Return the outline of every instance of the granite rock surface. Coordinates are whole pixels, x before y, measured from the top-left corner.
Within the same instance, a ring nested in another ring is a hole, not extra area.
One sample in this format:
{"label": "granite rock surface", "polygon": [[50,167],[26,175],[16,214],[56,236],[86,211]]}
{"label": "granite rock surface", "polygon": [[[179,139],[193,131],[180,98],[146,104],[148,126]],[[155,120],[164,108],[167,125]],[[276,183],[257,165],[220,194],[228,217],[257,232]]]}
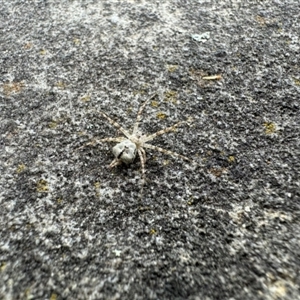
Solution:
{"label": "granite rock surface", "polygon": [[[7,299],[232,299],[299,299],[300,273],[300,138],[299,134],[300,116],[299,106],[300,78],[299,62],[300,4],[298,0],[230,1],[163,0],[159,1],[73,0],[0,0],[0,237],[0,299]],[[88,144],[94,140],[122,135],[98,111],[104,112],[128,130],[132,128],[140,105],[154,93],[158,94],[145,108],[140,127],[144,134],[149,134],[188,119],[190,123],[157,138],[151,144],[190,157],[191,163],[155,150],[147,151],[146,180],[141,198],[141,166],[139,161],[112,169],[107,168],[113,157],[111,150],[113,143]]]}

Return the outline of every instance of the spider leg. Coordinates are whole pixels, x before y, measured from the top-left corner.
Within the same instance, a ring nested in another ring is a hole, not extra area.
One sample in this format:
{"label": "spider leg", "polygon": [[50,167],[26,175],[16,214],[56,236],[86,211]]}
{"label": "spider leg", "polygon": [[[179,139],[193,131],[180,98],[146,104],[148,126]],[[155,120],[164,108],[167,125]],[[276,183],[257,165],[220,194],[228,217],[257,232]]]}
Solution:
{"label": "spider leg", "polygon": [[125,129],[118,123],[105,114],[104,112],[100,111],[98,112],[113,126],[118,129],[129,139],[131,135],[130,134],[126,129]]}
{"label": "spider leg", "polygon": [[145,150],[142,148],[141,148],[136,151],[138,151],[139,159],[140,157],[141,167],[142,174],[141,191],[141,197],[143,193],[143,188],[146,181],[145,170],[146,154]]}
{"label": "spider leg", "polygon": [[175,131],[176,128],[182,124],[186,124],[189,122],[185,121],[181,121],[177,123],[172,126],[169,127],[156,132],[157,133],[154,133],[143,138],[143,141],[146,142],[150,141],[157,137],[158,136],[159,136],[172,131]]}
{"label": "spider leg", "polygon": [[111,165],[107,166],[111,169],[112,168],[121,164],[122,164],[122,161],[120,159],[116,158],[109,164]]}
{"label": "spider leg", "polygon": [[90,143],[88,144],[95,144],[105,142],[121,142],[126,138],[121,137],[117,137],[113,138],[114,137],[110,138],[96,139]]}
{"label": "spider leg", "polygon": [[186,160],[191,161],[188,157],[181,155],[175,152],[170,151],[160,147],[149,144],[144,144],[144,147],[150,149],[155,150],[161,152],[165,154],[171,155],[171,156],[180,158]]}
{"label": "spider leg", "polygon": [[140,150],[143,156],[144,160],[145,164],[146,162],[146,150],[145,152],[144,148],[141,147]]}
{"label": "spider leg", "polygon": [[118,137],[114,138],[108,138],[98,139],[94,139],[90,142],[89,142],[78,148],[79,149],[81,149],[87,146],[94,146],[99,143],[106,142],[117,142],[117,143],[121,142],[126,138],[121,137]]}
{"label": "spider leg", "polygon": [[139,124],[141,120],[142,116],[142,113],[147,103],[157,95],[156,93],[155,93],[140,106],[137,116],[136,121],[134,125],[133,131],[133,135],[135,135],[137,133]]}

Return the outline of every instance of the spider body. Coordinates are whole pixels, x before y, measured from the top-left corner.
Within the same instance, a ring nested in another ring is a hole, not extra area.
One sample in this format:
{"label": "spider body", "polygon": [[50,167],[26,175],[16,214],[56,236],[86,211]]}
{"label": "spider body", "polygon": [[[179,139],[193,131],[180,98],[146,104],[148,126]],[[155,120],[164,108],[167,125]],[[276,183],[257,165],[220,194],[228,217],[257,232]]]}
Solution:
{"label": "spider body", "polygon": [[123,128],[120,124],[113,120],[107,115],[103,112],[100,111],[100,113],[110,124],[123,133],[124,137],[110,137],[98,140],[95,140],[90,144],[106,142],[115,142],[117,143],[112,149],[115,159],[110,163],[109,167],[112,168],[122,163],[129,164],[133,162],[138,154],[140,161],[141,165],[143,184],[145,181],[145,173],[146,153],[145,149],[149,149],[154,150],[176,157],[186,160],[190,161],[190,159],[186,157],[175,152],[170,151],[157,146],[152,145],[147,143],[157,137],[166,133],[174,131],[179,126],[183,124],[187,124],[187,121],[182,121],[175,124],[169,127],[158,131],[152,134],[148,135],[143,135],[139,130],[139,124],[141,120],[143,111],[146,105],[157,94],[155,94],[146,101],[143,104],[140,108],[137,115],[136,121],[133,127],[132,134],[127,129]]}
{"label": "spider body", "polygon": [[125,164],[129,164],[133,162],[136,157],[137,151],[137,145],[129,139],[125,139],[125,140],[115,145],[112,149],[112,151],[115,157],[115,159],[119,160],[120,162],[124,162]]}

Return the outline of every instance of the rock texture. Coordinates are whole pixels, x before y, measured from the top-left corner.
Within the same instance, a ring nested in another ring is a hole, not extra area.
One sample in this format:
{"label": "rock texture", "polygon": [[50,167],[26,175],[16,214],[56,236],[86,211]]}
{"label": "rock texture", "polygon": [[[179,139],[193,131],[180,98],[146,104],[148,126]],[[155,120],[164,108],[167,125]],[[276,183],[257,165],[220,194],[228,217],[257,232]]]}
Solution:
{"label": "rock texture", "polygon": [[[299,59],[300,5],[298,0],[234,1],[174,0],[149,1],[81,0],[40,1],[2,0],[0,6],[0,155],[1,159],[0,198],[0,299],[232,299],[299,299],[300,246],[300,173],[299,98],[300,84]],[[147,151],[146,175],[147,181],[140,199],[141,174],[139,161],[111,170],[106,167],[112,161],[111,144],[85,145],[95,138],[113,137],[121,135],[98,112],[102,111],[128,129],[134,124],[138,108],[153,92],[158,95],[145,109],[140,126],[144,133],[151,133],[188,118],[194,122],[154,140],[153,144],[189,157],[195,162],[191,163],[154,151]]]}

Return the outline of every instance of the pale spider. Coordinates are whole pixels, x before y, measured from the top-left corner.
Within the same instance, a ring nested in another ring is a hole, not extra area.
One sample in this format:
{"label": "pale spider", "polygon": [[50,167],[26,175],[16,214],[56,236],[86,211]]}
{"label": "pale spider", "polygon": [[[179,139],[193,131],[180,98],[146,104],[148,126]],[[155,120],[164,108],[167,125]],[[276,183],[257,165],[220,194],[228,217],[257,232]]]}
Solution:
{"label": "pale spider", "polygon": [[118,143],[111,149],[115,157],[113,161],[110,163],[109,168],[112,168],[122,163],[128,164],[132,163],[135,159],[137,153],[140,159],[142,175],[142,189],[145,182],[145,173],[146,153],[145,149],[149,149],[156,150],[163,153],[186,160],[191,161],[190,159],[185,156],[179,154],[148,143],[155,138],[168,132],[175,131],[176,128],[182,124],[188,124],[188,121],[181,121],[177,123],[172,126],[166,128],[149,135],[143,135],[139,130],[139,124],[142,118],[142,113],[147,103],[157,95],[155,94],[143,103],[139,109],[136,120],[133,127],[132,133],[131,133],[120,125],[120,124],[113,120],[102,111],[99,112],[109,123],[117,129],[122,132],[125,137],[109,137],[101,139],[95,140],[87,145],[94,145],[95,143],[108,142],[114,142]]}

